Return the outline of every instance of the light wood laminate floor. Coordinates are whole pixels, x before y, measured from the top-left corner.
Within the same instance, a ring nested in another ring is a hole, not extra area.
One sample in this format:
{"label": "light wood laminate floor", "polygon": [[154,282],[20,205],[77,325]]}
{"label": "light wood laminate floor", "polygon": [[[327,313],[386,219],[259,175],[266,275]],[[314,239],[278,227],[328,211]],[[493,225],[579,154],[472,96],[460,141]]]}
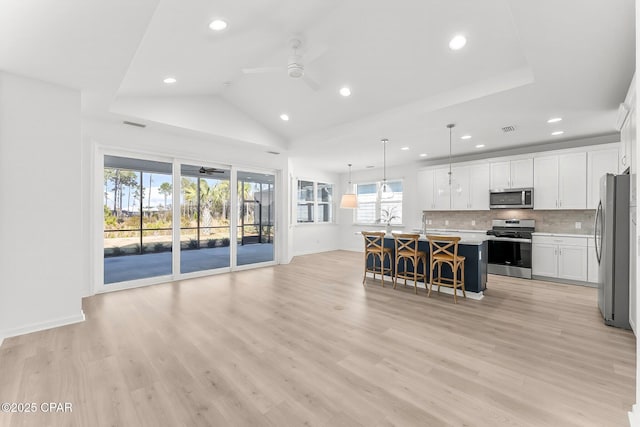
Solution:
{"label": "light wood laminate floor", "polygon": [[0,348],[0,402],[72,402],[71,414],[0,414],[0,425],[23,426],[249,426],[323,425],[328,426],[627,426],[626,413],[634,402],[635,364],[635,339],[631,332],[603,326],[596,304],[596,289],[491,276],[483,301],[462,300],[455,306],[450,295],[426,297],[424,290],[382,288],[379,281],[367,280],[366,288],[361,285],[362,254],[339,251],[295,258],[292,264],[221,275],[94,296],[83,301],[87,320],[83,323],[9,339]]}

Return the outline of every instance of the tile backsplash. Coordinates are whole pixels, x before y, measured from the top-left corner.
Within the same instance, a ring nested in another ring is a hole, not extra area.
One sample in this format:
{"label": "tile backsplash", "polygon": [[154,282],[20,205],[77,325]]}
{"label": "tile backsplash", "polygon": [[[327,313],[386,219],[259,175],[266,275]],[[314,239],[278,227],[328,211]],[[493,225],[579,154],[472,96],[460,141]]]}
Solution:
{"label": "tile backsplash", "polygon": [[[491,220],[496,219],[534,219],[536,223],[536,231],[554,233],[569,233],[593,235],[596,210],[539,210],[516,209],[510,210],[470,211],[423,211],[423,228],[432,229],[452,229],[487,230],[491,228]],[[580,223],[581,228],[576,228],[576,223]]]}

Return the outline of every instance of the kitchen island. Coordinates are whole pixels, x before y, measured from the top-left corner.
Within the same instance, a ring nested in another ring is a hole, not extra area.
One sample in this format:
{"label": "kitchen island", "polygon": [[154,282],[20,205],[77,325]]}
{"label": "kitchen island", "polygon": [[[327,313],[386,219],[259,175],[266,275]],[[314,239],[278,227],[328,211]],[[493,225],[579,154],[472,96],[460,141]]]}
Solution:
{"label": "kitchen island", "polygon": [[[441,230],[435,231],[427,230],[426,234],[431,235],[439,235],[456,236],[461,237],[458,247],[458,254],[465,257],[465,288],[467,293],[467,297],[473,299],[481,299],[486,288],[487,274],[488,245],[487,241],[489,237],[482,233],[462,232],[445,231]],[[424,251],[427,255],[427,266],[430,254],[429,243],[424,234],[420,234],[418,245],[419,250]],[[384,240],[384,246],[395,251],[395,245],[392,233],[387,233]],[[451,271],[446,264],[443,268],[443,276],[451,278],[453,276]],[[441,288],[441,292],[452,294],[454,289],[448,288]],[[424,286],[424,282],[418,281],[418,287]],[[369,257],[368,264],[372,264],[372,257]],[[401,262],[398,268],[403,269],[403,263]],[[420,264],[418,272],[422,272],[422,267]],[[392,259],[395,259],[395,253],[392,253]],[[463,292],[459,291],[457,295],[461,296]],[[408,270],[413,271],[411,265]],[[399,279],[400,284],[405,282]],[[387,260],[385,267],[389,264]]]}

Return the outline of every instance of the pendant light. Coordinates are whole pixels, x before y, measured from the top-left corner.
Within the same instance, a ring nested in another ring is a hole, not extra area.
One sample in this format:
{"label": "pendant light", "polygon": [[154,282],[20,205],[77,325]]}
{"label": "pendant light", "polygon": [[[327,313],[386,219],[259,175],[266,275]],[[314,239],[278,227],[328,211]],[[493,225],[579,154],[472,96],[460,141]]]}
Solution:
{"label": "pendant light", "polygon": [[381,199],[389,199],[393,197],[394,193],[390,186],[387,182],[386,175],[386,146],[389,140],[385,138],[380,141],[383,143],[383,179],[382,184],[380,187],[379,194]]}
{"label": "pendant light", "polygon": [[352,209],[357,208],[357,198],[356,194],[352,192],[351,170],[352,164],[348,164],[349,170],[349,178],[347,192],[342,196],[340,204],[340,208],[345,208]]}
{"label": "pendant light", "polygon": [[452,128],[455,127],[455,124],[449,124],[446,126],[449,130],[449,164],[448,181],[450,187],[452,183]]}

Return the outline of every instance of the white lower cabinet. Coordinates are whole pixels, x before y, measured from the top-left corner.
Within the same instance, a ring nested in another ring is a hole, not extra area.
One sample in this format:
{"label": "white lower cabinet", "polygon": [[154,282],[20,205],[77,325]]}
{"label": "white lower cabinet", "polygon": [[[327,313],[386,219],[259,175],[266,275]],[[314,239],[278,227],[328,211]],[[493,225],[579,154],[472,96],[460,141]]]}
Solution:
{"label": "white lower cabinet", "polygon": [[534,275],[552,277],[557,277],[558,271],[558,262],[557,245],[553,244],[539,243],[532,243],[532,274]]}
{"label": "white lower cabinet", "polygon": [[534,236],[532,240],[532,274],[535,276],[540,276],[563,279],[566,280],[586,282],[588,277],[587,237]]}

